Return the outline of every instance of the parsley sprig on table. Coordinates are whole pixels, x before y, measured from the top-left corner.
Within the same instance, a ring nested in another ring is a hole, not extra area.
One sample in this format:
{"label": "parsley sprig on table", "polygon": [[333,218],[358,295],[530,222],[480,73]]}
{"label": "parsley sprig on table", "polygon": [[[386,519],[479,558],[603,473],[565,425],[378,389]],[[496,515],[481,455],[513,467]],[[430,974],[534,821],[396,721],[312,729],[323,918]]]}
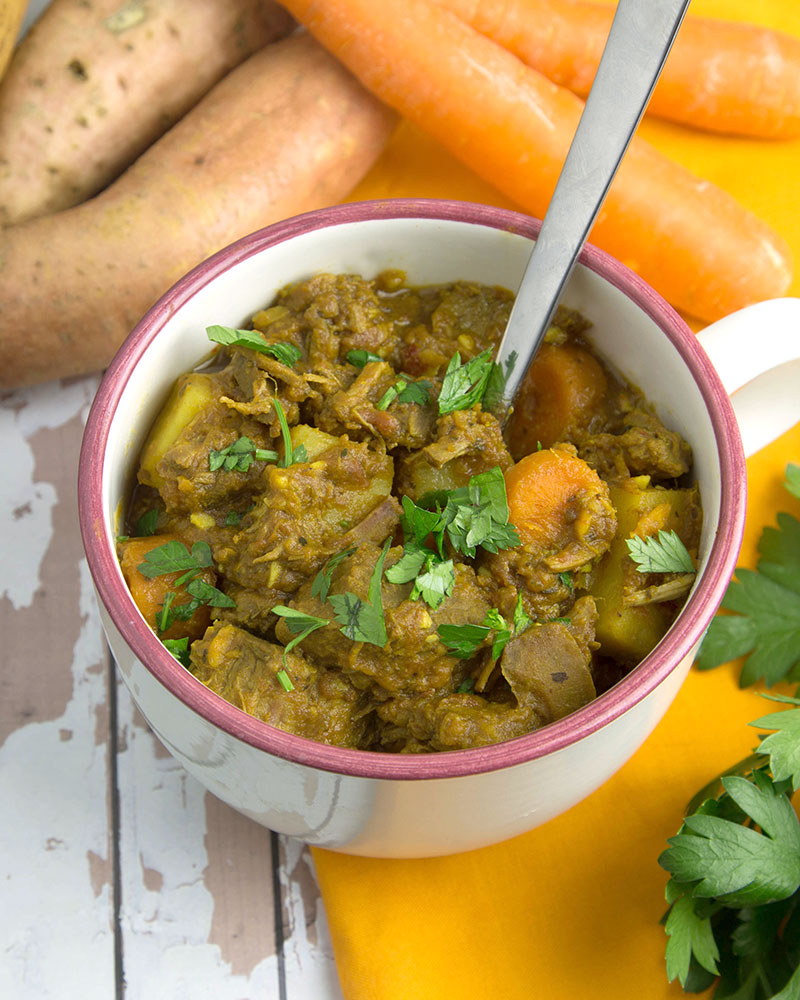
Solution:
{"label": "parsley sprig on table", "polygon": [[[789,797],[800,787],[800,698],[775,695],[763,696],[792,707],[765,715],[750,724],[767,732],[753,755],[698,793],[689,805],[684,823],[658,861],[670,874],[666,892],[669,909],[665,919],[667,972],[670,980],[677,978],[686,991],[700,992],[719,979],[715,996],[741,1000],[796,1000],[800,995],[800,822]],[[748,656],[741,674],[741,684],[797,680],[800,661],[800,522],[790,514],[778,514],[778,528],[765,527],[758,545],[761,558],[755,571],[739,569],[722,605],[735,614],[716,616],[702,643],[698,666],[708,668],[741,656]],[[787,466],[785,488],[800,498],[800,465]]]}
{"label": "parsley sprig on table", "polygon": [[[730,615],[717,615],[713,620],[700,647],[697,664],[700,669],[709,669],[741,657],[747,657],[741,671],[740,682],[744,687],[763,678],[769,687],[782,680],[800,681],[800,520],[788,513],[778,513],[776,527],[765,527],[758,544],[759,559],[756,570],[739,568],[723,599],[722,608],[735,613]],[[800,498],[800,466],[790,464],[787,468],[785,488],[795,496]]]}
{"label": "parsley sprig on table", "polygon": [[[658,861],[671,875],[666,892],[669,909],[665,919],[667,975],[671,981],[677,977],[686,991],[700,992],[719,978],[716,997],[735,997],[739,1000],[787,1000],[800,996],[800,822],[788,796],[800,785],[800,708],[795,707],[755,719],[753,726],[774,731],[762,741],[755,754],[696,797],[680,829]],[[800,699],[780,697],[773,699],[799,706]]]}

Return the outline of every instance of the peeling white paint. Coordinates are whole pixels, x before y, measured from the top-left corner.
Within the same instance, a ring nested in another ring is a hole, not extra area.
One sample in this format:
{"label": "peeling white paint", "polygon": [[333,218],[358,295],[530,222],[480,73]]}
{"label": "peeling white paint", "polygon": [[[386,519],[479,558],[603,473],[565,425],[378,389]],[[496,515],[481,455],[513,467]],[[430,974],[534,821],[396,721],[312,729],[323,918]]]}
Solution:
{"label": "peeling white paint", "polygon": [[55,486],[49,481],[34,482],[35,460],[29,440],[32,435],[43,429],[60,427],[79,414],[85,417],[97,386],[96,379],[78,380],[56,392],[51,384],[18,391],[8,396],[0,405],[0,439],[3,443],[4,465],[14,473],[0,478],[0,550],[3,554],[3,570],[0,576],[0,598],[7,597],[15,610],[31,605],[38,586],[41,563],[52,539],[52,512],[58,498]]}
{"label": "peeling white paint", "polygon": [[[104,860],[108,855],[106,748],[95,744],[95,709],[105,701],[105,673],[86,669],[103,661],[105,650],[87,566],[82,560],[79,567],[81,628],[72,660],[73,695],[60,719],[26,725],[11,733],[0,750],[0,801],[4,802],[0,832],[0,882],[3,888],[0,925],[3,958],[0,962],[0,997],[57,1000],[75,996],[87,1000],[107,1000],[114,996],[113,934],[111,920],[111,888],[106,883],[96,895],[91,882],[89,850]],[[66,727],[74,734],[67,742],[60,737]]]}
{"label": "peeling white paint", "polygon": [[[312,859],[307,847],[293,838],[282,837],[285,862],[281,875],[284,906],[289,914],[290,932],[284,947],[287,993],[289,998],[301,997],[310,1000],[343,1000],[337,973],[326,917],[321,898],[317,895],[314,914],[306,913],[306,905],[299,882],[287,874],[295,871],[298,866],[307,867],[316,883]],[[312,944],[308,937],[307,928],[313,925],[317,942]]]}

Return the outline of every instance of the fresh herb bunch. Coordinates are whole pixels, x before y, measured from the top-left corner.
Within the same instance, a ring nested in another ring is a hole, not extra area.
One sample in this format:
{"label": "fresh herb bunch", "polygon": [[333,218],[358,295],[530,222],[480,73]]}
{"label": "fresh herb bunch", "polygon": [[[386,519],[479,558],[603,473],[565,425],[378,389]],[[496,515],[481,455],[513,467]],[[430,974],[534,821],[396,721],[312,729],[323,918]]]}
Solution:
{"label": "fresh herb bunch", "polygon": [[[772,700],[794,706],[756,719],[751,725],[771,733],[763,737],[754,754],[699,792],[687,808],[686,819],[658,861],[670,874],[666,892],[669,909],[665,917],[667,974],[670,980],[678,979],[687,992],[702,992],[718,979],[715,997],[733,1000],[797,1000],[800,996],[800,822],[789,798],[800,785],[800,697],[764,695]],[[763,678],[767,684],[800,679],[800,522],[790,514],[780,513],[777,528],[765,527],[757,547],[761,557],[755,571],[738,569],[721,606],[735,613],[714,618],[699,651],[698,667],[707,669],[746,655],[740,679],[743,686]],[[789,464],[784,485],[794,497],[800,497],[800,466]]]}
{"label": "fresh herb bunch", "polygon": [[[780,681],[800,681],[800,520],[788,513],[778,513],[776,527],[765,527],[758,544],[759,559],[756,570],[738,568],[723,600],[721,607],[735,614],[715,616],[698,651],[697,667],[708,670],[741,657],[746,657],[740,676],[742,687],[763,679],[769,687]],[[800,498],[800,465],[789,464],[786,470],[785,488],[794,496]]]}
{"label": "fresh herb bunch", "polygon": [[[715,997],[739,1000],[794,1000],[800,996],[800,822],[789,798],[800,785],[800,707],[764,715],[750,725],[773,732],[761,741],[754,755],[697,794],[680,829],[658,861],[671,875],[665,893],[670,906],[664,921],[667,935],[666,962],[668,979],[678,979],[686,992],[703,992],[718,978]],[[799,707],[799,698],[765,696]]]}

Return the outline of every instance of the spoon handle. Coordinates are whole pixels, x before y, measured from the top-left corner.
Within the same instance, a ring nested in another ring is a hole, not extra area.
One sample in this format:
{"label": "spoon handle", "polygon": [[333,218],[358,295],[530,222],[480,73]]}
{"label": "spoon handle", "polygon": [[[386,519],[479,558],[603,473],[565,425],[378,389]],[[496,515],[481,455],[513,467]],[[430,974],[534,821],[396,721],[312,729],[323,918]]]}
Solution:
{"label": "spoon handle", "polygon": [[608,191],[610,185],[649,100],[676,35],[690,0],[620,0],[597,72],[528,264],[496,357],[506,379],[495,410],[507,418],[515,396],[552,319],[564,287]]}

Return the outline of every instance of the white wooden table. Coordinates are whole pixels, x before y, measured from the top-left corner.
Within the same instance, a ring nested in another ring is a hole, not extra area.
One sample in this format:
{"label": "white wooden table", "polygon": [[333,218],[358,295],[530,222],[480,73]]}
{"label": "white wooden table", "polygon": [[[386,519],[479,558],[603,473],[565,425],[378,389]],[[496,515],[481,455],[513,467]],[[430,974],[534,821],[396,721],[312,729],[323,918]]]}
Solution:
{"label": "white wooden table", "polygon": [[295,841],[270,833],[211,796],[164,751],[134,707],[117,677],[104,640],[78,531],[76,477],[82,427],[99,380],[87,377],[18,391],[0,398],[0,731],[0,999],[11,1000],[332,1000],[341,996],[309,853]]}

